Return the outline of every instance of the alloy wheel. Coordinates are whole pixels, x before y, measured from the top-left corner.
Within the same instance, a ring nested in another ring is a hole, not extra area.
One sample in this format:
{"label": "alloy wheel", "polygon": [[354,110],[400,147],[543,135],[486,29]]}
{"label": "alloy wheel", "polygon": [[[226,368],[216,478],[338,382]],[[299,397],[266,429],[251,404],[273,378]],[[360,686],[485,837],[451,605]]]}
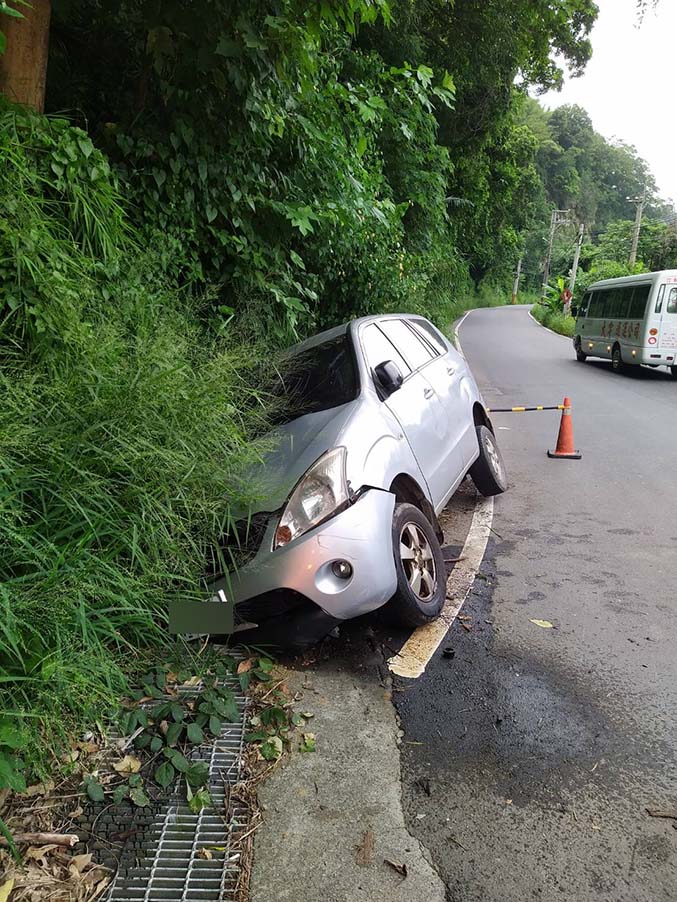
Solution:
{"label": "alloy wheel", "polygon": [[436,569],[434,559],[430,545],[424,533],[417,524],[409,522],[403,526],[400,536],[400,556],[406,578],[410,589],[421,601],[430,601],[434,595],[436,587]]}

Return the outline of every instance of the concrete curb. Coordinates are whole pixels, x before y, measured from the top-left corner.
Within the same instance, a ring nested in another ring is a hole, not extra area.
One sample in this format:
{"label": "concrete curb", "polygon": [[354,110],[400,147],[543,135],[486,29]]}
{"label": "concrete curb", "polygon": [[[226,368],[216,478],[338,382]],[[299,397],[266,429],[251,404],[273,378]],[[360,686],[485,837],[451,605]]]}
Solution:
{"label": "concrete curb", "polygon": [[[317,752],[309,754],[293,752],[289,760],[272,774],[259,793],[264,820],[256,835],[254,868],[251,884],[251,902],[297,902],[302,899],[335,902],[445,902],[445,888],[418,841],[407,831],[402,806],[400,776],[399,731],[389,691],[382,687],[375,666],[348,672],[321,665],[312,673],[287,672],[291,691],[304,690],[303,706],[314,713],[312,724],[317,736]],[[406,865],[407,877],[400,876],[384,859]]]}

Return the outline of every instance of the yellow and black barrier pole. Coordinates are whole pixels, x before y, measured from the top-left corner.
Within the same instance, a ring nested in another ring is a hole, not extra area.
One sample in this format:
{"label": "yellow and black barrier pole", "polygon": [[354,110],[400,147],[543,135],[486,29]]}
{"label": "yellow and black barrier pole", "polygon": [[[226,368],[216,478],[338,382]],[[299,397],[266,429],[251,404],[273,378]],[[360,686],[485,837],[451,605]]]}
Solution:
{"label": "yellow and black barrier pole", "polygon": [[557,442],[556,450],[547,452],[549,458],[560,459],[581,459],[581,453],[575,449],[573,438],[572,411],[572,405],[569,398],[565,396],[563,404],[557,405],[516,406],[507,408],[485,408],[488,413],[498,413],[540,411],[558,410],[562,411],[562,415]]}
{"label": "yellow and black barrier pole", "polygon": [[564,410],[566,405],[560,404],[561,405],[548,406],[538,405],[529,407],[523,406],[519,406],[508,408],[485,408],[488,413],[494,413],[539,411],[560,410]]}

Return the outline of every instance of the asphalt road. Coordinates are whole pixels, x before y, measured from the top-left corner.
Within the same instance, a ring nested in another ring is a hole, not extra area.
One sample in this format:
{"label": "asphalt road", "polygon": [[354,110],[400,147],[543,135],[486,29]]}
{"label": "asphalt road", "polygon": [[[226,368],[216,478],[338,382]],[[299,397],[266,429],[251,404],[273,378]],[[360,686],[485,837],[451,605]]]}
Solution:
{"label": "asphalt road", "polygon": [[[677,900],[677,820],[651,818],[645,808],[677,809],[677,478],[677,383],[664,372],[644,369],[629,377],[613,375],[607,362],[576,363],[570,342],[539,327],[522,307],[472,311],[459,330],[462,345],[490,407],[560,403],[565,394],[572,398],[575,440],[583,455],[580,461],[549,460],[544,452],[556,442],[558,412],[493,414],[512,488],[497,501],[488,555],[462,614],[420,680],[395,682],[394,698],[401,721],[403,798],[408,828],[427,849],[446,886],[448,902],[540,900]],[[550,621],[554,629],[539,628],[531,619]]]}

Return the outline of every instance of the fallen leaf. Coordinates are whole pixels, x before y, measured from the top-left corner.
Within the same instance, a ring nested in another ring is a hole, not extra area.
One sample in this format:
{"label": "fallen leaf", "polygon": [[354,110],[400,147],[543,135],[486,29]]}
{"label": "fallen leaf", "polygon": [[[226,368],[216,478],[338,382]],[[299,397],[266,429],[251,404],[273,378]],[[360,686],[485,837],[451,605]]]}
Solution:
{"label": "fallen leaf", "polygon": [[406,864],[397,862],[386,858],[383,861],[398,873],[404,878],[408,877],[407,876],[408,872]]}
{"label": "fallen leaf", "polygon": [[254,658],[249,658],[242,661],[238,664],[237,671],[237,675],[247,672],[249,672],[252,668],[256,659]]}
{"label": "fallen leaf", "polygon": [[182,687],[188,688],[195,687],[199,685],[203,677],[196,675],[182,683]]}
{"label": "fallen leaf", "polygon": [[3,884],[0,888],[0,902],[7,902],[14,885],[14,878],[11,878]]}
{"label": "fallen leaf", "polygon": [[213,860],[213,854],[207,847],[202,847],[197,850],[196,854],[199,858],[207,860]]}
{"label": "fallen leaf", "polygon": [[460,624],[465,630],[469,632],[472,631],[472,626],[469,624],[465,622],[461,621]]}
{"label": "fallen leaf", "polygon": [[79,804],[75,809],[67,813],[67,817],[72,819],[76,819],[82,815],[84,810]]}
{"label": "fallen leaf", "polygon": [[127,755],[113,765],[113,769],[120,774],[133,774],[138,773],[141,768],[141,761],[134,756]]}
{"label": "fallen leaf", "polygon": [[530,622],[542,628],[546,629],[550,629],[554,628],[552,623],[550,621],[537,619],[530,619]]}
{"label": "fallen leaf", "polygon": [[673,819],[677,820],[677,809],[666,809],[646,808],[647,813],[652,817],[659,818],[664,818]]}
{"label": "fallen leaf", "polygon": [[69,870],[74,876],[82,874],[83,870],[92,862],[92,853],[82,854],[73,856],[69,866]]}
{"label": "fallen leaf", "polygon": [[463,615],[459,614],[457,619],[460,621],[471,621],[472,619],[471,615]]}
{"label": "fallen leaf", "polygon": [[50,792],[54,789],[55,785],[53,781],[51,780],[42,783],[36,784],[28,787],[20,794],[24,797],[30,797],[38,795],[44,795]]}
{"label": "fallen leaf", "polygon": [[300,751],[307,753],[316,751],[316,738],[314,733],[307,732],[302,734],[303,740],[300,746]]}
{"label": "fallen leaf", "polygon": [[356,850],[356,861],[358,865],[363,867],[371,864],[373,860],[374,846],[374,835],[372,829],[367,829],[364,833],[361,841]]}

